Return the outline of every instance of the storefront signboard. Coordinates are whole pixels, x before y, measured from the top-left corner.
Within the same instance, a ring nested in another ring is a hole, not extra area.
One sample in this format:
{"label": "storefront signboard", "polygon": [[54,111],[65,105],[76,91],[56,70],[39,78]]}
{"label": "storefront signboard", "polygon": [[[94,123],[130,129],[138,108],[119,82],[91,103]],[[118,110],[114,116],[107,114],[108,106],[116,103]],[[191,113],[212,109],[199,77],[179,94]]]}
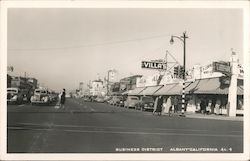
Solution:
{"label": "storefront signboard", "polygon": [[231,68],[229,63],[225,62],[213,62],[213,71],[216,72],[220,72],[224,74],[229,75],[231,74]]}
{"label": "storefront signboard", "polygon": [[142,68],[153,69],[162,70],[166,70],[167,68],[167,64],[162,62],[147,61],[142,61],[141,66]]}

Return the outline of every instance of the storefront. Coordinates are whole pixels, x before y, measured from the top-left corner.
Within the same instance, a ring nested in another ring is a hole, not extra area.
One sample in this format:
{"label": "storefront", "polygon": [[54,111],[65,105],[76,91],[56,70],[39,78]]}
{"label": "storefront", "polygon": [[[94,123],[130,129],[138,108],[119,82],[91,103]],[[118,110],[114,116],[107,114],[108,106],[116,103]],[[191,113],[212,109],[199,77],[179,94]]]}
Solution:
{"label": "storefront", "polygon": [[[220,114],[227,115],[228,113],[228,101],[229,83],[227,82],[228,78],[224,77],[216,77],[218,78],[213,78],[201,79],[197,80],[191,84],[186,88],[187,101],[187,111],[192,112],[204,113],[206,111],[211,114]],[[237,87],[237,114],[243,114],[243,84],[239,83]],[[201,105],[203,100],[206,106],[205,107]]]}

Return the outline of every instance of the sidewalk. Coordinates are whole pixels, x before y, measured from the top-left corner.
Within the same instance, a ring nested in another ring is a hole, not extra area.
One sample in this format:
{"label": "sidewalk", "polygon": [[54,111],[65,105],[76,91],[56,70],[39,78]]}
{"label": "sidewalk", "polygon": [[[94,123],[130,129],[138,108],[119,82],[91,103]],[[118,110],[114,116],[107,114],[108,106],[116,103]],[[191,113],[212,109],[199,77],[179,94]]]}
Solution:
{"label": "sidewalk", "polygon": [[[198,113],[185,112],[185,117],[190,118],[208,119],[221,120],[239,121],[243,121],[244,117],[243,116],[231,117],[224,115],[216,115],[214,114],[206,115]],[[173,117],[179,116],[182,113],[177,113],[179,114],[174,114]],[[163,115],[168,115],[168,113],[164,113]]]}

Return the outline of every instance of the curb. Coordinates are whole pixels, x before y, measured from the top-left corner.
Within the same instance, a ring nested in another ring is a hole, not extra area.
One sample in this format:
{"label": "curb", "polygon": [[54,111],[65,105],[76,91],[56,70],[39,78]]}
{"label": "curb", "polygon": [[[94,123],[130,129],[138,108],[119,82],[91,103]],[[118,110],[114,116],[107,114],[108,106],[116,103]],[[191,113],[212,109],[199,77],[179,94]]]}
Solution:
{"label": "curb", "polygon": [[[244,117],[233,117],[223,116],[209,115],[210,116],[206,115],[192,114],[185,114],[186,119],[187,118],[191,118],[204,119],[218,120],[231,121],[244,121]],[[171,117],[182,117],[184,116],[180,116],[179,112],[178,114],[175,114]],[[166,114],[162,114],[168,116],[168,113],[164,113]]]}

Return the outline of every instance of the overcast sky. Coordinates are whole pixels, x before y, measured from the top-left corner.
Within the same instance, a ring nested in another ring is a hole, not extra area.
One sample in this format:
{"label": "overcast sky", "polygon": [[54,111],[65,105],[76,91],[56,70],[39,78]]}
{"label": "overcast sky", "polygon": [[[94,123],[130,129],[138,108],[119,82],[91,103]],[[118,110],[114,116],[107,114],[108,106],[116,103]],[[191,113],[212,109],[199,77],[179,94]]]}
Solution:
{"label": "overcast sky", "polygon": [[141,61],[164,58],[167,49],[181,64],[183,60],[183,47],[182,42],[176,39],[172,46],[169,42],[172,34],[180,37],[185,30],[189,37],[186,44],[186,60],[187,68],[191,68],[195,64],[207,65],[213,61],[223,60],[228,62],[231,52],[231,47],[238,53],[240,62],[243,62],[242,50],[242,12],[238,9],[8,9],[8,65],[14,66],[14,72],[9,74],[16,75],[23,75],[26,71],[28,76],[37,78],[40,84],[43,84],[54,90],[60,90],[64,88],[71,90],[77,88],[80,82],[84,82],[85,86],[91,80],[96,79],[98,74],[102,78],[107,75],[108,69],[116,69],[119,73],[119,79],[134,74],[150,75],[157,71],[141,69]]}

